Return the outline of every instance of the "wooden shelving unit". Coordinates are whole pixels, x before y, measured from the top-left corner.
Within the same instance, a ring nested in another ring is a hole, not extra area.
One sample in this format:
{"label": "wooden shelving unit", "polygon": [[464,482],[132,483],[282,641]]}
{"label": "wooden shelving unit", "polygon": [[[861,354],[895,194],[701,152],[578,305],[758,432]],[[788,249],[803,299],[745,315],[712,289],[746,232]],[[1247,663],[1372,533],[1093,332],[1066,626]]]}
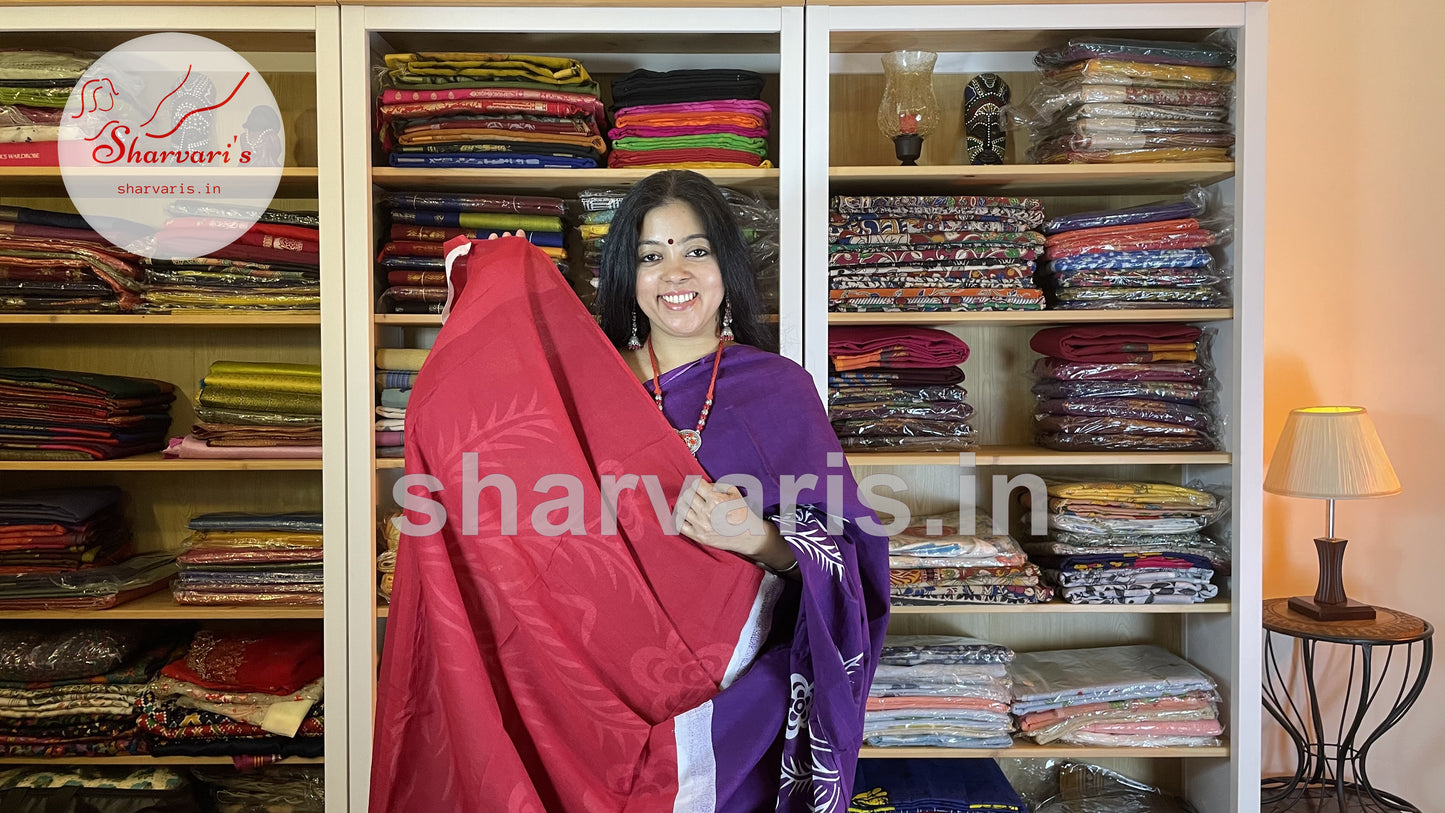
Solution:
{"label": "wooden shelving unit", "polygon": [[[152,765],[185,766],[210,765],[229,766],[234,764],[230,757],[216,756],[152,756],[143,754],[105,757],[72,757],[59,760],[54,758],[0,757],[0,766],[41,765],[52,765],[62,762],[69,765],[98,766],[114,766],[131,765],[148,766]],[[324,757],[309,758],[305,757],[287,757],[274,764],[285,765],[323,765],[326,761]]]}
{"label": "wooden shelving unit", "polygon": [[[386,190],[450,190],[461,191],[483,189],[500,192],[517,192],[567,197],[587,188],[626,186],[635,183],[656,171],[648,168],[544,169],[406,169],[375,166],[370,173],[373,185]],[[775,188],[780,176],[779,169],[705,169],[698,170],[720,185],[754,191],[765,191]]]}
{"label": "wooden shelving unit", "polygon": [[[0,314],[0,366],[31,366],[158,379],[176,385],[168,436],[184,435],[195,422],[198,384],[213,361],[320,363],[327,388],[323,394],[324,460],[169,460],[156,453],[104,461],[0,461],[0,492],[68,485],[117,485],[124,490],[138,550],[179,552],[189,516],[216,511],[322,511],[326,529],[324,607],[176,605],[168,586],[115,607],[94,611],[40,610],[2,613],[9,623],[88,622],[151,626],[180,621],[188,627],[322,630],[324,637],[327,717],[325,750],[333,759],[286,758],[282,764],[312,765],[325,770],[327,813],[353,811],[349,791],[346,596],[344,353],[345,349],[341,209],[339,7],[285,4],[119,4],[75,14],[40,4],[7,4],[6,48],[79,48],[99,54],[145,34],[180,31],[206,37],[234,50],[248,60],[269,86],[285,125],[287,160],[302,165],[283,168],[273,207],[319,213],[320,307],[309,311],[195,310],[134,314]],[[59,168],[0,167],[0,203],[74,212]],[[94,758],[0,758],[0,765],[235,765],[231,757],[159,757],[142,755]],[[195,169],[178,169],[178,177],[197,174]]]}
{"label": "wooden shelving unit", "polygon": [[1039,745],[1026,740],[1018,739],[1010,748],[986,749],[908,747],[862,747],[858,757],[865,759],[950,758],[1024,758],[1069,759],[1090,761],[1115,758],[1146,759],[1169,759],[1176,758],[1199,759],[1230,757],[1229,745],[1189,747],[1135,747],[1121,748],[1057,745],[1053,744]]}
{"label": "wooden shelving unit", "polygon": [[[892,493],[918,517],[957,506],[964,475],[973,476],[976,504],[987,511],[1001,474],[972,468],[998,468],[1013,476],[1201,481],[1231,490],[1234,569],[1224,596],[1200,604],[1104,606],[1066,604],[910,606],[893,607],[894,632],[974,635],[1025,651],[1156,642],[1200,666],[1220,682],[1227,733],[1243,732],[1227,746],[1187,748],[1098,748],[1035,744],[1021,739],[1008,749],[863,748],[863,758],[959,758],[1123,760],[1131,775],[1183,794],[1199,809],[1257,813],[1259,631],[1259,435],[1262,389],[1260,304],[1262,292],[1263,62],[1263,3],[1151,4],[932,2],[904,8],[851,1],[809,11],[805,225],[804,358],[822,393],[826,391],[828,328],[861,325],[938,328],[962,338],[973,351],[961,367],[979,448],[961,462],[959,453],[851,452],[845,458],[858,475],[899,476],[909,488]],[[829,313],[828,308],[828,198],[833,195],[948,194],[1040,197],[1050,215],[1132,206],[1176,197],[1196,186],[1233,208],[1233,243],[1225,250],[1234,276],[1232,308],[932,313]],[[1197,41],[1222,28],[1242,35],[1233,119],[1239,143],[1232,163],[1038,165],[1028,164],[1026,135],[1010,130],[1010,156],[1001,166],[967,166],[958,107],[970,76],[989,71],[1003,75],[1018,102],[1038,84],[1032,53],[1078,35]],[[1213,360],[1226,424],[1221,451],[1197,453],[1058,452],[1034,447],[1033,353],[1028,340],[1043,326],[1162,322],[1199,324],[1214,332]],[[895,166],[892,145],[877,132],[876,113],[884,83],[878,57],[898,49],[925,49],[940,53],[932,84],[945,113],[924,144],[918,167]]]}
{"label": "wooden shelving unit", "polygon": [[323,619],[323,608],[319,606],[254,606],[182,605],[175,603],[168,587],[111,608],[96,610],[29,610],[4,612],[4,617],[9,620],[79,620],[102,622],[129,620],[173,621],[186,620],[252,620]]}
{"label": "wooden shelving unit", "polygon": [[[973,464],[977,466],[1062,467],[1139,465],[1144,466],[1218,465],[1228,465],[1233,457],[1227,452],[1078,452],[1058,451],[1023,445],[980,446],[974,453]],[[960,452],[849,452],[847,462],[855,467],[902,466],[959,466]]]}
{"label": "wooden shelving unit", "polygon": [[322,471],[324,461],[316,459],[167,459],[157,452],[112,460],[78,461],[54,461],[0,460],[0,471],[128,472],[217,471]]}
{"label": "wooden shelving unit", "polygon": [[0,325],[71,325],[128,327],[139,326],[211,327],[222,328],[291,327],[318,327],[322,324],[319,312],[234,311],[179,311],[168,313],[122,314],[28,314],[6,313],[0,314]]}
{"label": "wooden shelving unit", "polygon": [[1093,311],[1082,310],[1070,311],[1045,310],[1029,311],[921,312],[917,313],[829,313],[827,319],[828,325],[892,325],[918,327],[1017,325],[1033,325],[1041,327],[1055,325],[1142,322],[1178,322],[1189,323],[1212,322],[1233,319],[1233,309],[1151,309],[1147,310]]}
{"label": "wooden shelving unit", "polygon": [[1046,614],[1089,615],[1143,614],[1156,615],[1227,614],[1232,610],[1227,600],[1214,600],[1191,604],[1092,605],[1071,604],[1057,599],[1049,602],[1036,604],[962,604],[927,606],[892,606],[892,616],[944,616],[978,614],[1011,614],[1042,615]]}
{"label": "wooden shelving unit", "polygon": [[939,191],[958,190],[973,194],[1006,195],[1126,194],[1183,192],[1191,187],[1214,184],[1234,176],[1235,167],[1232,163],[1213,163],[1084,165],[1044,165],[1016,164],[989,166],[833,166],[828,171],[831,188],[838,193],[865,192],[873,194],[906,193],[923,188]]}

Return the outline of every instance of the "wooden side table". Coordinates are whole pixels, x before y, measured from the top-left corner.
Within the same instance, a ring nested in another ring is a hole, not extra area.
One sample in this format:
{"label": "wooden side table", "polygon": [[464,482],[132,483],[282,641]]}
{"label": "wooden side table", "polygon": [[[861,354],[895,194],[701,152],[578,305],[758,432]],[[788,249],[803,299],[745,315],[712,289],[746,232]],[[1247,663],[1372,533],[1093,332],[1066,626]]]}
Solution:
{"label": "wooden side table", "polygon": [[[1298,754],[1295,775],[1262,779],[1262,813],[1345,811],[1410,811],[1420,813],[1420,808],[1394,794],[1372,786],[1366,769],[1370,748],[1405,715],[1419,697],[1428,677],[1433,651],[1433,628],[1427,621],[1379,606],[1375,620],[1320,622],[1290,610],[1284,598],[1265,600],[1262,610],[1265,634],[1263,705],[1290,737]],[[1344,658],[1341,649],[1348,649],[1349,674],[1329,672],[1333,682],[1348,680],[1343,706],[1336,714],[1321,709],[1315,666],[1326,651],[1333,658]],[[1378,702],[1391,704],[1375,728],[1366,729],[1366,715]],[[1285,671],[1295,642],[1299,642],[1303,669],[1291,677]],[[1294,639],[1277,652],[1274,633]]]}

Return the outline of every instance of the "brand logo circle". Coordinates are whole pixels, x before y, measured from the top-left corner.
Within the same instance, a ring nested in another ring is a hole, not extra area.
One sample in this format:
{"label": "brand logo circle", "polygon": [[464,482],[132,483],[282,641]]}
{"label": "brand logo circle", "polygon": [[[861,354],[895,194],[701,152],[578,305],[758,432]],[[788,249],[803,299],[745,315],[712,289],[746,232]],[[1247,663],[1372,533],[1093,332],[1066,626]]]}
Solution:
{"label": "brand logo circle", "polygon": [[105,54],[86,71],[72,91],[63,114],[58,149],[62,177],[73,204],[93,229],[117,246],[148,258],[175,260],[202,257],[233,243],[255,224],[274,197],[285,164],[283,122],[273,94],[256,69],[244,58],[212,39],[181,33],[160,33],[132,39]]}

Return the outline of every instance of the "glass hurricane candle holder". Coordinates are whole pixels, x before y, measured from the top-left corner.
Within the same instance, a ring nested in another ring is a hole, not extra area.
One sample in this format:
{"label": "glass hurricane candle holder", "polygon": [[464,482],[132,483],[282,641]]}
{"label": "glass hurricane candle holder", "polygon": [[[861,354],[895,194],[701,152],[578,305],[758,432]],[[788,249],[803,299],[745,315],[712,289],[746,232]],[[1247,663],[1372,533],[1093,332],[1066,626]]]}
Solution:
{"label": "glass hurricane candle holder", "polygon": [[921,153],[923,139],[933,133],[938,121],[938,103],[932,88],[932,74],[938,55],[932,51],[900,50],[882,56],[886,87],[879,107],[877,120],[880,131],[894,142],[896,156],[903,166],[914,166]]}

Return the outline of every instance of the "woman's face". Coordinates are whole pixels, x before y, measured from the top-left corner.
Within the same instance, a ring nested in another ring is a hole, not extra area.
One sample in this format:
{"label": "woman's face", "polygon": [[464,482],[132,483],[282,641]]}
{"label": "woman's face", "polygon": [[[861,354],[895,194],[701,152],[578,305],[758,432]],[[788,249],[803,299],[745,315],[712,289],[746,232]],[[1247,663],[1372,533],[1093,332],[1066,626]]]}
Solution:
{"label": "woman's face", "polygon": [[653,209],[644,216],[639,237],[635,292],[640,310],[650,321],[652,331],[673,338],[713,337],[717,335],[718,315],[724,296],[722,276],[703,224],[690,205],[680,201],[672,201]]}

